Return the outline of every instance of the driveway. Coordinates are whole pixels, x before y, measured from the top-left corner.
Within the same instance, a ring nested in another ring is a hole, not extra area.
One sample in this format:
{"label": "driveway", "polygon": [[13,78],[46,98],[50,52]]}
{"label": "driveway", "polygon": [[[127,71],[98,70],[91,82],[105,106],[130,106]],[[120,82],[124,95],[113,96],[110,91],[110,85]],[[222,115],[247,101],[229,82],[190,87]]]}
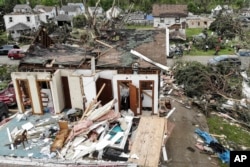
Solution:
{"label": "driveway", "polygon": [[175,124],[174,128],[170,136],[167,141],[166,146],[167,154],[169,159],[168,163],[162,164],[162,166],[173,167],[209,167],[213,166],[214,167],[218,167],[218,161],[221,161],[217,158],[213,158],[206,154],[202,154],[195,146],[197,140],[197,136],[195,133],[195,129],[198,128],[204,131],[209,132],[205,116],[196,110],[191,108],[187,108],[178,102],[173,100],[172,99],[171,104],[176,107],[176,111],[172,114],[168,120]]}

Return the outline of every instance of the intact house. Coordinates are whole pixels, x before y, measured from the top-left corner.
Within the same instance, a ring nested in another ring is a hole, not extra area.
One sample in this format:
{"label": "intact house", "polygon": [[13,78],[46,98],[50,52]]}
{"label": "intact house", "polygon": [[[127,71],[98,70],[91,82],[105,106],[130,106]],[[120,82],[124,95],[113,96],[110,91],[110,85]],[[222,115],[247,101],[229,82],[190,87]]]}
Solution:
{"label": "intact house", "polygon": [[56,17],[57,13],[57,7],[49,6],[40,5],[36,5],[33,10],[38,13],[39,13],[39,20],[45,23],[48,23],[49,20],[53,20]]}
{"label": "intact house", "polygon": [[9,33],[14,40],[19,38],[22,32],[33,30],[36,30],[39,26],[40,25],[39,14],[33,11],[29,5],[23,4],[25,5],[21,5],[18,4],[13,8],[13,12],[8,14],[4,15],[4,19],[6,31]]}
{"label": "intact house", "polygon": [[182,30],[184,25],[185,26],[186,19],[188,15],[188,12],[187,5],[178,5],[170,4],[172,5],[166,4],[154,4],[153,7],[152,13],[154,18],[154,22],[153,26],[156,28],[165,28],[175,24],[178,24]]}
{"label": "intact house", "polygon": [[[15,90],[19,112],[25,112],[27,100],[34,114],[42,114],[47,110],[56,113],[61,113],[67,109],[74,108],[85,109],[92,100],[96,97],[98,92],[102,89],[102,92],[98,98],[103,105],[113,99],[117,99],[118,103],[115,104],[114,109],[121,112],[131,110],[136,115],[141,115],[144,110],[148,111],[153,115],[158,113],[158,106],[160,75],[162,69],[166,70],[165,63],[166,61],[164,45],[159,43],[165,43],[164,37],[166,31],[146,31],[124,30],[127,38],[132,40],[125,40],[123,44],[119,49],[112,47],[112,43],[103,45],[103,42],[96,39],[96,47],[89,50],[69,45],[54,44],[47,36],[48,40],[38,41],[43,38],[38,35],[29,49],[26,57],[20,62],[19,71],[11,74]],[[129,50],[133,49],[145,56],[138,57]],[[145,39],[134,43],[134,39],[139,37]],[[157,50],[149,49],[151,45]],[[38,45],[41,41],[44,45]],[[45,43],[48,44],[45,48]]]}

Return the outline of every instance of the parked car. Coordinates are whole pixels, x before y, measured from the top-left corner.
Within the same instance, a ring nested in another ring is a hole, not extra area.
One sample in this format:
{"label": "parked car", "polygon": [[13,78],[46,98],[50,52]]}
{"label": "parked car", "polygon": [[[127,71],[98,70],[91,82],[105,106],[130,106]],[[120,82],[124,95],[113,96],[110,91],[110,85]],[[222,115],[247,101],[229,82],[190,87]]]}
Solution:
{"label": "parked car", "polygon": [[0,122],[9,116],[9,111],[7,105],[3,102],[0,101]]}
{"label": "parked car", "polygon": [[237,55],[242,56],[250,56],[250,50],[244,49],[240,49],[237,54]]}
{"label": "parked car", "polygon": [[17,45],[3,45],[1,46],[0,47],[0,55],[8,55],[8,52],[12,49],[17,49],[21,48]]}
{"label": "parked car", "polygon": [[239,57],[236,55],[219,55],[221,56],[216,56],[208,61],[208,65],[213,66],[221,65],[225,64],[223,65],[234,66],[239,66],[241,65],[241,61]]}
{"label": "parked car", "polygon": [[24,57],[25,56],[25,52],[21,49],[11,49],[8,53],[8,58],[13,59],[11,60],[16,59],[20,59]]}
{"label": "parked car", "polygon": [[0,91],[0,102],[2,102],[6,104],[8,105],[6,106],[15,106],[16,104],[16,97],[13,84],[12,82],[8,84],[8,87],[3,90]]}

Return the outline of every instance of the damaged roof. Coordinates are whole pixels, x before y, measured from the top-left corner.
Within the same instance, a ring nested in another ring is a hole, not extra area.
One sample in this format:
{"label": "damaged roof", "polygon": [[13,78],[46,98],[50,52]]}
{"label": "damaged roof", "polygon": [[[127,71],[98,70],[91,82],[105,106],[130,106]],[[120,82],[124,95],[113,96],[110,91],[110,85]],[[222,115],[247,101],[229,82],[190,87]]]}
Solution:
{"label": "damaged roof", "polygon": [[165,39],[165,30],[144,30],[124,29],[116,32],[119,39],[115,41],[110,40],[111,35],[106,32],[108,37],[105,38],[101,37],[96,37],[94,46],[90,47],[74,47],[73,45],[57,44],[52,44],[47,48],[41,46],[38,42],[45,42],[37,39],[44,39],[41,35],[36,38],[37,40],[30,47],[26,56],[20,63],[20,67],[26,64],[39,64],[43,65],[50,61],[54,59],[53,64],[58,65],[80,66],[82,63],[87,62],[86,59],[90,59],[92,56],[96,56],[96,67],[101,69],[106,68],[118,69],[121,68],[131,68],[132,64],[136,62],[139,63],[141,69],[149,68],[152,69],[160,69],[154,65],[132,54],[130,50],[134,50],[145,56],[149,59],[156,63],[159,63],[166,66]]}
{"label": "damaged roof", "polygon": [[123,67],[131,67],[131,65],[135,62],[139,62],[141,68],[150,68],[155,67],[155,66],[142,60],[130,53],[131,50],[134,50],[140,53],[155,62],[158,63],[165,65],[166,64],[165,43],[165,31],[163,30],[134,30],[130,29],[132,30],[121,30],[121,34],[126,37],[124,38],[119,41],[118,40],[119,46],[115,47],[114,48],[109,50],[105,53],[100,56],[99,56],[97,64],[98,67],[112,67],[116,66]]}

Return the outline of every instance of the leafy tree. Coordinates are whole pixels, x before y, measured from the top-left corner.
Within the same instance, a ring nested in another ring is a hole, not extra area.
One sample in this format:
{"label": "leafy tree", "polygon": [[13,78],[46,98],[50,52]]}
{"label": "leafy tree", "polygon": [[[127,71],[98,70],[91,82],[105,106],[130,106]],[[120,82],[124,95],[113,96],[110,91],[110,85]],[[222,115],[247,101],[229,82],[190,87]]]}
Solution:
{"label": "leafy tree", "polygon": [[73,18],[73,24],[75,28],[84,28],[82,27],[86,26],[86,17],[83,15],[79,15]]}
{"label": "leafy tree", "polygon": [[241,25],[240,25],[239,21],[236,20],[230,15],[219,14],[219,15],[214,22],[212,22],[209,28],[210,30],[215,31],[218,35],[223,37],[224,38],[232,39],[233,38],[237,36],[239,36],[242,40],[244,36]]}

